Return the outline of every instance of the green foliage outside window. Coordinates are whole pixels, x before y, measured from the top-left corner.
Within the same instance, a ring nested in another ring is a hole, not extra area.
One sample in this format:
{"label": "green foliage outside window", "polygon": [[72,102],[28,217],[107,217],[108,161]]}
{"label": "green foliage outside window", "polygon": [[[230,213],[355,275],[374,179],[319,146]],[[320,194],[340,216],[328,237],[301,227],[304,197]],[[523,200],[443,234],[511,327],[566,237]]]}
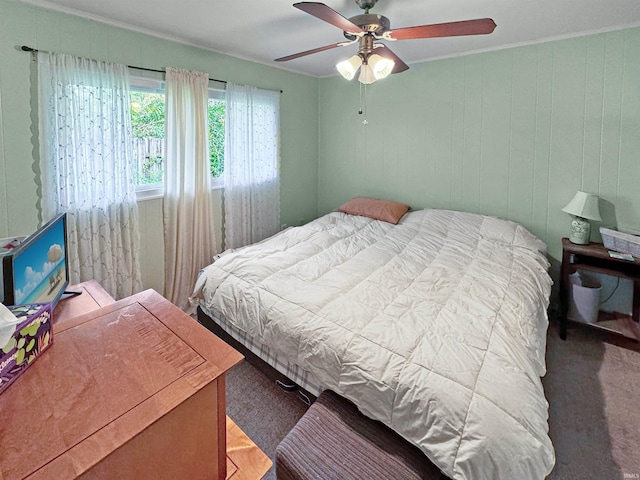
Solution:
{"label": "green foliage outside window", "polygon": [[165,134],[165,96],[162,94],[142,92],[131,92],[131,109],[133,132],[134,138],[164,138]]}
{"label": "green foliage outside window", "polygon": [[144,162],[137,173],[137,185],[151,185],[163,183],[164,165],[164,159],[160,156],[146,156]]}
{"label": "green foliage outside window", "polygon": [[224,165],[225,110],[225,102],[222,100],[209,99],[208,106],[208,122],[209,136],[210,158],[210,168],[211,176],[215,178],[222,176]]}
{"label": "green foliage outside window", "polygon": [[[131,96],[131,114],[134,140],[140,149],[143,142],[148,149],[150,145],[158,145],[165,140],[165,95],[160,93],[140,92],[132,91]],[[209,99],[208,106],[208,131],[210,154],[210,171],[213,178],[222,176],[224,165],[224,136],[225,102],[221,100]],[[162,183],[163,176],[164,158],[155,151],[146,151],[141,153],[142,157],[139,163],[137,175],[137,184],[141,185]]]}

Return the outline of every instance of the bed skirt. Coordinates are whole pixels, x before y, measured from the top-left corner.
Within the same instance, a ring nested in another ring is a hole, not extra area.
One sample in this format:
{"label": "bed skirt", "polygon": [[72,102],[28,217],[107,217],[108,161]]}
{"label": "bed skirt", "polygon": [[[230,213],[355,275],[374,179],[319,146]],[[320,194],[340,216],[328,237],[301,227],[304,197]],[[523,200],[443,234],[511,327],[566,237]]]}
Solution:
{"label": "bed skirt", "polygon": [[277,355],[272,349],[256,340],[245,332],[233,326],[223,318],[211,314],[205,306],[199,304],[198,311],[198,318],[201,324],[202,322],[201,316],[204,315],[240,344],[264,362],[301,388],[315,397],[318,397],[325,389],[316,378],[314,375],[304,370],[298,366]]}

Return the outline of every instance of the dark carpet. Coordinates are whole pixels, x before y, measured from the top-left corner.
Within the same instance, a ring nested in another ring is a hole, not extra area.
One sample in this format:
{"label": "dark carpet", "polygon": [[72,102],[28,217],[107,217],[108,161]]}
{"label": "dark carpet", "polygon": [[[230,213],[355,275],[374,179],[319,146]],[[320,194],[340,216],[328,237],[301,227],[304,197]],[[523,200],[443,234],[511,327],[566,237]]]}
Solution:
{"label": "dark carpet", "polygon": [[[263,374],[245,360],[228,372],[227,377],[227,414],[272,460],[275,466],[275,449],[280,442],[293,427],[306,411],[308,407],[295,393],[287,393],[277,386],[274,381]],[[275,480],[275,470],[273,467],[263,479]]]}
{"label": "dark carpet", "polygon": [[[552,324],[548,335],[547,356],[547,374],[543,380],[546,395],[550,405],[550,435],[556,450],[556,466],[548,478],[552,480],[589,480],[640,479],[640,352],[605,342],[597,332],[583,328],[571,328],[566,342],[558,338],[556,325]],[[258,370],[245,361],[230,371],[227,377],[227,413],[273,461],[276,447],[304,413],[307,407],[296,394],[284,392]],[[264,478],[270,480],[276,478],[273,467]]]}

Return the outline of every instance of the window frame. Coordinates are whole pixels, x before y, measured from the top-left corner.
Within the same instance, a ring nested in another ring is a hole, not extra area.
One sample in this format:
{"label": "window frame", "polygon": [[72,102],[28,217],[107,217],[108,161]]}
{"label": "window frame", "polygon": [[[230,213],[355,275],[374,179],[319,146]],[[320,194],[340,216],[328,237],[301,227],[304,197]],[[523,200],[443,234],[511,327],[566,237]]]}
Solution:
{"label": "window frame", "polygon": [[[164,94],[166,100],[166,90],[164,80],[148,76],[143,76],[130,74],[129,84],[131,91]],[[141,201],[162,198],[164,195],[164,183],[158,183],[156,184],[150,184],[136,185],[136,194],[137,200]]]}
{"label": "window frame", "polygon": [[[164,80],[151,75],[147,76],[146,71],[144,76],[136,71],[130,74],[130,91],[156,93],[160,93],[166,96],[166,86]],[[136,185],[136,194],[137,200],[141,201],[162,198],[164,195],[164,183],[158,183],[156,184],[150,184]],[[217,87],[208,87],[208,98],[218,100],[226,101],[226,92],[223,88]],[[224,174],[219,177],[210,176],[210,190],[224,189]],[[158,73],[157,75],[164,75]]]}

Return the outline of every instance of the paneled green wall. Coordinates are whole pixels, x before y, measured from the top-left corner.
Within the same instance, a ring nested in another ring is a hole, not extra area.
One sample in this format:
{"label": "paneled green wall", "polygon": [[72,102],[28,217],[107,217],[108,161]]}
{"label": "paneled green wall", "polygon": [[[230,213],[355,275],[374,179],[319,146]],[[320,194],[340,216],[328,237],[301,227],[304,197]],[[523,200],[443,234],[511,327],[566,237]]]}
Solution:
{"label": "paneled green wall", "polygon": [[[0,237],[32,232],[38,223],[38,193],[35,170],[33,75],[30,55],[17,50],[15,46],[24,45],[151,68],[170,66],[205,71],[215,78],[282,90],[282,223],[297,224],[334,209],[353,195],[366,195],[404,200],[416,208],[429,207],[467,210],[516,220],[546,241],[553,257],[559,258],[560,238],[568,234],[570,218],[559,210],[579,188],[602,196],[605,224],[640,233],[640,69],[640,28],[413,65],[407,72],[369,86],[366,92],[367,125],[362,125],[360,86],[337,77],[316,79],[24,4],[16,0],[0,0]],[[157,224],[160,205],[148,204],[141,211]],[[157,226],[144,225],[143,231],[158,233]]]}
{"label": "paneled green wall", "polygon": [[560,237],[568,235],[570,218],[560,210],[579,189],[601,195],[606,224],[640,234],[640,28],[412,65],[410,70],[368,86],[366,93],[367,126],[362,124],[364,115],[359,115],[360,87],[337,76],[320,80],[320,108],[319,213],[327,213],[355,194],[401,200],[416,208],[424,207],[467,210],[517,221],[547,242],[552,257],[559,258],[561,249]]}

